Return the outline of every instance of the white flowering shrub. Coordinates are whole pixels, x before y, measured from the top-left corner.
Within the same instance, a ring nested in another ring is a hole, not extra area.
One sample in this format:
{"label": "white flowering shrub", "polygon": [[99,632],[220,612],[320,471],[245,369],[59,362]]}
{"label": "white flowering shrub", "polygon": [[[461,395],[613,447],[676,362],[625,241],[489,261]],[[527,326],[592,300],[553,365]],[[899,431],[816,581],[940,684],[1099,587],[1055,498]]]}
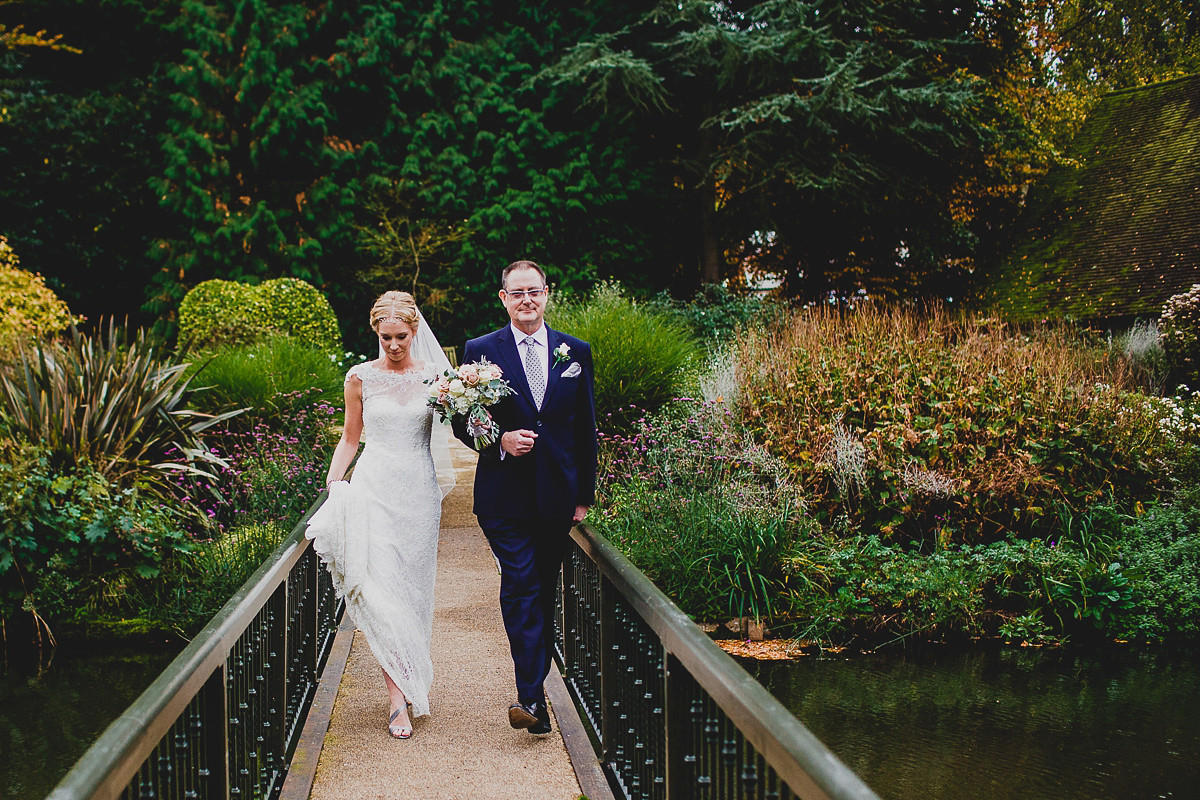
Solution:
{"label": "white flowering shrub", "polygon": [[1158,397],[1144,397],[1143,402],[1145,408],[1158,417],[1158,428],[1174,445],[1196,442],[1200,435],[1200,390],[1193,391],[1184,385],[1180,385],[1176,396]]}
{"label": "white flowering shrub", "polygon": [[1166,303],[1158,323],[1159,332],[1169,365],[1175,370],[1190,379],[1200,375],[1200,284],[1194,284],[1188,291],[1171,297]]}

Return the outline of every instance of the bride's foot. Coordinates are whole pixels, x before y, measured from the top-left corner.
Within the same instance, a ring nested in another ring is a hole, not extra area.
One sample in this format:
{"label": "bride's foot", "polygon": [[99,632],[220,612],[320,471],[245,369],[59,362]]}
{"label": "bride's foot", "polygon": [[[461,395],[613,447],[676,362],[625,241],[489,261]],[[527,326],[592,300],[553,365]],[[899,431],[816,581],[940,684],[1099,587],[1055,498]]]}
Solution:
{"label": "bride's foot", "polygon": [[405,740],[411,738],[413,731],[412,724],[407,712],[407,704],[400,708],[394,709],[391,713],[389,718],[388,731],[393,738]]}

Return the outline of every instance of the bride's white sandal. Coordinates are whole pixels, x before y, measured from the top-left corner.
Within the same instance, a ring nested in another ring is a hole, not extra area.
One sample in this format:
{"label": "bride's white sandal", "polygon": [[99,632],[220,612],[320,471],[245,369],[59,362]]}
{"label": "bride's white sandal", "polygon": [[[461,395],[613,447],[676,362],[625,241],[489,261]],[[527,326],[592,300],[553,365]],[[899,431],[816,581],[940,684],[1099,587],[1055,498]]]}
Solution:
{"label": "bride's white sandal", "polygon": [[389,719],[388,732],[394,738],[404,740],[411,738],[413,731],[411,721],[406,725],[394,725],[392,724],[403,709],[397,709],[391,713]]}

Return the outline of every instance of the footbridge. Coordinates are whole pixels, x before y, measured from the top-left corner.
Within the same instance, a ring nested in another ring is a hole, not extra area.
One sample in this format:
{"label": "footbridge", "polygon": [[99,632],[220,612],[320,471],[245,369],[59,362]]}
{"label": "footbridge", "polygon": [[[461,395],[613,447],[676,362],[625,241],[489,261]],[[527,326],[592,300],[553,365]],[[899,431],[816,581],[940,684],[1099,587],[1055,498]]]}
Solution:
{"label": "footbridge", "polygon": [[585,525],[577,527],[564,569],[557,627],[557,667],[547,684],[555,732],[540,737],[509,728],[505,711],[512,698],[512,670],[498,604],[499,575],[470,509],[474,453],[456,446],[457,485],[444,504],[436,583],[431,715],[416,720],[412,740],[393,740],[386,731],[388,703],[378,665],[348,617],[303,533],[306,517],[251,579],[130,708],[112,724],[49,796],[48,800],[175,798],[298,800],[393,798],[474,800],[741,799],[877,800],[868,787],[602,537]]}

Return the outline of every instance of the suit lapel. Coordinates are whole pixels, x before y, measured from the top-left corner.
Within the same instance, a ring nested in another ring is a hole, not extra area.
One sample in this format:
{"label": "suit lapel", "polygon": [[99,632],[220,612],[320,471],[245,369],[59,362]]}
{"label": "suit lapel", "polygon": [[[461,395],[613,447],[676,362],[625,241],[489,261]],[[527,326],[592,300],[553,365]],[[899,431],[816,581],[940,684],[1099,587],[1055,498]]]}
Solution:
{"label": "suit lapel", "polygon": [[532,394],[528,384],[518,347],[514,339],[511,327],[506,327],[499,332],[498,339],[498,351],[499,365],[510,385],[523,395],[533,405]]}
{"label": "suit lapel", "polygon": [[561,365],[555,365],[554,351],[563,340],[562,334],[547,327],[548,361],[547,360],[548,370],[546,391],[543,400],[543,409],[547,406],[557,385],[562,370]]}

